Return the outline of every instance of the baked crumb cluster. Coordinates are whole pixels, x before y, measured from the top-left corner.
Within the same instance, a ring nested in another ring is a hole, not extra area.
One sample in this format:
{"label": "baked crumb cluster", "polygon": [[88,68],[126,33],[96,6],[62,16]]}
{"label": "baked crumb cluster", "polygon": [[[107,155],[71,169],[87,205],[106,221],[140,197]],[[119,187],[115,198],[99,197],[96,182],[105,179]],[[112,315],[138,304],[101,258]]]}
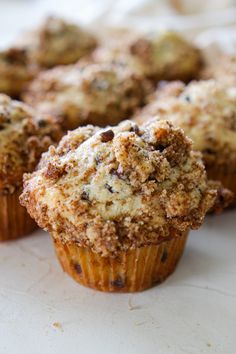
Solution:
{"label": "baked crumb cluster", "polygon": [[84,56],[89,54],[97,45],[97,41],[94,36],[77,25],[65,21],[56,17],[49,17],[38,29],[31,33],[29,33],[27,38],[22,40],[29,53],[31,60],[39,65],[39,66],[49,68],[58,65],[74,63]]}
{"label": "baked crumb cluster", "polygon": [[39,112],[46,112],[51,114],[59,120],[65,129],[73,129],[81,125],[92,124],[103,126],[110,124],[112,125],[117,123],[121,120],[130,116],[136,109],[144,104],[145,96],[150,90],[150,86],[143,78],[136,74],[128,66],[108,63],[94,64],[89,65],[85,62],[81,65],[62,66],[42,73],[33,81],[28,90],[23,97],[25,101],[36,108]]}
{"label": "baked crumb cluster", "polygon": [[135,120],[140,123],[145,122],[153,116],[157,116],[157,119],[167,119],[184,129],[185,133],[193,140],[195,149],[202,151],[204,161],[207,167],[212,166],[217,160],[217,165],[225,166],[225,173],[229,168],[235,170],[236,152],[236,90],[233,85],[229,86],[213,80],[193,82],[186,86],[182,83],[178,82],[167,84],[162,84],[152,98],[150,103],[136,114]]}
{"label": "baked crumb cluster", "polygon": [[189,43],[177,33],[170,31],[165,31],[154,35],[154,34],[130,40],[125,47],[116,47],[112,49],[102,48],[95,52],[94,55],[95,60],[106,61],[111,60],[128,63],[131,66],[138,72],[147,77],[155,81],[160,80],[178,80],[188,81],[191,79],[196,77],[202,65],[202,58],[199,50]]}
{"label": "baked crumb cluster", "polygon": [[56,148],[52,146],[43,157],[37,171],[31,174],[25,175],[24,186],[24,191],[21,197],[21,202],[41,227],[49,231],[54,238],[59,238],[64,242],[75,242],[82,246],[88,246],[95,252],[103,256],[116,255],[121,251],[158,243],[172,238],[174,233],[180,234],[190,228],[198,228],[201,224],[206,213],[213,205],[217,197],[217,187],[208,184],[204,167],[199,153],[192,151],[191,142],[184,134],[182,130],[174,127],[166,121],[153,121],[142,128],[130,121],[124,121],[116,127],[110,127],[100,130],[91,126],[79,128],[65,136]]}
{"label": "baked crumb cluster", "polygon": [[11,48],[0,52],[0,92],[7,94],[13,97],[18,97],[28,82],[32,79],[35,74],[35,69],[29,64],[27,54],[25,50],[17,48]]}
{"label": "baked crumb cluster", "polygon": [[62,134],[60,129],[56,123],[51,117],[45,116],[39,116],[30,108],[24,104],[17,101],[12,100],[7,96],[3,94],[0,94],[0,194],[13,193],[16,189],[22,185],[22,179],[24,172],[28,172],[33,171],[41,156],[42,152],[46,151],[50,145],[56,142],[61,138]]}

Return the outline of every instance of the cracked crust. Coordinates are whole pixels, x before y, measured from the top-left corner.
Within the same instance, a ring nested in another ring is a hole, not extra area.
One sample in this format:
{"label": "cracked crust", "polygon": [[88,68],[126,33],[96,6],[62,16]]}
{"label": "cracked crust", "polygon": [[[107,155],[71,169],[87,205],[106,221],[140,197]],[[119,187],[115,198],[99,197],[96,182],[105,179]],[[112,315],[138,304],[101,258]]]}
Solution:
{"label": "cracked crust", "polygon": [[13,193],[17,188],[22,186],[22,177],[24,173],[33,171],[40,158],[41,154],[52,144],[58,141],[62,135],[61,131],[57,124],[51,117],[36,115],[34,111],[29,107],[17,101],[12,100],[7,96],[3,94],[0,94],[0,194]]}
{"label": "cracked crust", "polygon": [[186,86],[182,83],[176,82],[169,84],[162,83],[158,90],[153,96],[149,104],[136,114],[135,121],[140,123],[144,123],[151,117],[157,116],[157,119],[167,119],[184,129],[185,133],[194,141],[194,148],[201,151],[207,168],[215,165],[223,167],[226,173],[231,172],[236,172],[236,90],[233,86],[229,86],[213,80],[193,82]]}
{"label": "cracked crust", "polygon": [[65,129],[73,129],[81,125],[92,124],[103,126],[116,124],[120,121],[132,115],[137,108],[143,105],[147,93],[150,93],[150,85],[126,66],[104,63],[87,65],[85,61],[82,65],[75,65],[58,67],[42,73],[35,79],[29,87],[23,98],[27,103],[31,105],[39,111],[49,113],[58,119]]}
{"label": "cracked crust", "polygon": [[138,248],[147,245],[158,244],[186,231],[190,228],[196,229],[202,224],[205,214],[215,203],[218,196],[216,187],[208,184],[205,171],[200,154],[192,150],[191,141],[186,137],[181,129],[173,127],[171,123],[164,121],[160,122],[156,121],[142,128],[130,121],[126,121],[115,127],[108,128],[101,130],[91,126],[79,128],[63,138],[57,148],[51,147],[43,157],[37,171],[24,177],[24,191],[20,198],[22,204],[41,227],[49,231],[54,238],[64,242],[76,242],[79,246],[86,247],[103,256],[116,255],[121,251]]}
{"label": "cracked crust", "polygon": [[36,68],[29,64],[27,51],[17,48],[11,48],[0,52],[0,92],[8,95],[12,97],[19,97],[22,92],[27,84],[32,80],[36,73]]}
{"label": "cracked crust", "polygon": [[21,41],[19,39],[20,44],[28,50],[30,55],[31,61],[38,64],[41,67],[50,68],[59,65],[71,64],[76,62],[81,58],[91,53],[97,45],[97,41],[94,35],[75,24],[67,22],[57,17],[48,17],[41,27],[25,36]]}

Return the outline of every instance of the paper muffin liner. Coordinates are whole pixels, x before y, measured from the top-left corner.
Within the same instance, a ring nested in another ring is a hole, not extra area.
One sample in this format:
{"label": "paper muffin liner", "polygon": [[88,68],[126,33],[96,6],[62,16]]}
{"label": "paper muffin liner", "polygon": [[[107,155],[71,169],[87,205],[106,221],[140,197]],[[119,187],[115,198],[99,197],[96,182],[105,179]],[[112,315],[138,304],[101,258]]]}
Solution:
{"label": "paper muffin liner", "polygon": [[116,258],[112,257],[103,257],[95,253],[88,248],[79,247],[75,242],[63,243],[59,238],[54,239],[54,243],[57,255],[64,271],[68,273],[71,277],[82,285],[102,291],[109,292],[133,292],[145,290],[163,281],[174,271],[179,260],[183,252],[187,238],[188,231],[168,241],[164,241],[157,245],[146,246],[125,252],[121,252]]}
{"label": "paper muffin liner", "polygon": [[232,203],[231,202],[230,207],[236,207],[236,170],[234,167],[232,170],[226,171],[226,169],[222,167],[215,165],[217,166],[208,167],[207,170],[207,175],[209,179],[221,181],[224,187],[228,188],[230,190],[234,193],[234,199]]}
{"label": "paper muffin liner", "polygon": [[0,195],[0,242],[17,238],[30,233],[35,230],[37,226],[34,220],[30,217],[25,208],[21,206],[19,202],[19,197],[22,191],[18,190],[12,194]]}

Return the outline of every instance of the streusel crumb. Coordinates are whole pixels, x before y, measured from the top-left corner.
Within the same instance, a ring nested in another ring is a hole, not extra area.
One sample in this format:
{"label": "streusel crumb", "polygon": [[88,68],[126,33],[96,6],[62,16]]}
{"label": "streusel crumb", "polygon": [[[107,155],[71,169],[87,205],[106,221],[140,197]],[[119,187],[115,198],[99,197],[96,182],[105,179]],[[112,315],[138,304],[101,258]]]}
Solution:
{"label": "streusel crumb", "polygon": [[12,100],[7,96],[3,94],[0,94],[0,193],[13,193],[16,188],[22,185],[22,179],[24,172],[32,172],[40,158],[42,152],[46,151],[51,144],[58,142],[62,135],[61,129],[52,117],[39,115],[26,105],[20,102]]}
{"label": "streusel crumb", "polygon": [[126,121],[115,127],[109,127],[99,130],[90,126],[80,128],[64,137],[57,148],[51,148],[44,156],[37,171],[31,174],[24,175],[24,191],[20,199],[22,204],[41,227],[49,231],[54,238],[58,238],[63,242],[75,242],[82,246],[91,248],[95,252],[103,256],[116,255],[121,251],[136,248],[145,245],[156,244],[169,239],[191,228],[196,229],[202,224],[205,214],[215,204],[218,194],[217,188],[208,184],[207,178],[200,154],[192,150],[192,143],[184,134],[182,130],[165,121],[155,121],[142,128],[130,121]]}

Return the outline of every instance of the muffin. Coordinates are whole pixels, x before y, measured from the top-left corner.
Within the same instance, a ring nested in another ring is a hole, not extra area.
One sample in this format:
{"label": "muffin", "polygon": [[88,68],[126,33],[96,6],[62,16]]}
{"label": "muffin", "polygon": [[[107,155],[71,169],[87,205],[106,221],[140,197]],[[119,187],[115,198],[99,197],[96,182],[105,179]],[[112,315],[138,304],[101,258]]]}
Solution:
{"label": "muffin", "polygon": [[64,65],[76,63],[81,58],[91,53],[97,45],[97,41],[94,35],[75,24],[70,23],[56,17],[48,17],[39,29],[29,33],[19,40],[19,44],[29,51],[32,62],[37,64],[39,67],[50,68],[59,65]]}
{"label": "muffin", "polygon": [[16,238],[29,233],[35,229],[36,225],[19,202],[18,198],[22,190],[22,177],[25,172],[32,172],[40,158],[41,153],[46,150],[53,143],[59,140],[61,136],[60,130],[51,117],[37,117],[33,111],[24,104],[10,99],[7,95],[0,94],[0,206],[0,222],[1,226],[0,231],[0,241]]}
{"label": "muffin", "polygon": [[236,84],[236,56],[230,55],[222,55],[217,58],[214,58],[214,61],[213,61],[207,65],[206,66],[200,73],[200,78],[205,79],[203,80],[210,79],[214,79],[219,81],[227,85],[231,86]]}
{"label": "muffin", "polygon": [[23,96],[23,100],[41,112],[49,113],[58,119],[65,130],[72,129],[82,125],[91,124],[102,126],[110,125],[114,125],[133,114],[136,109],[144,104],[146,95],[150,92],[150,84],[142,77],[133,72],[128,66],[108,63],[103,63],[86,65],[86,61],[81,65],[61,66],[41,73],[31,84]]}
{"label": "muffin", "polygon": [[183,252],[189,228],[196,229],[202,224],[205,214],[214,204],[219,196],[219,185],[208,182],[200,153],[192,151],[191,140],[186,137],[181,129],[173,127],[168,121],[155,121],[142,128],[130,121],[126,121],[115,127],[100,129],[92,126],[82,127],[70,132],[62,139],[57,148],[51,147],[43,157],[36,172],[24,176],[24,192],[19,199],[39,225],[51,234],[58,257],[64,270],[80,283],[99,290],[113,292],[127,292],[143,290],[162,281],[173,272]]}
{"label": "muffin", "polygon": [[27,53],[26,51],[18,48],[12,48],[0,52],[0,93],[4,93],[14,98],[19,97],[28,82],[31,81],[36,73],[36,69],[29,63]]}
{"label": "muffin", "polygon": [[114,61],[126,62],[139,73],[142,73],[146,77],[154,81],[165,80],[177,80],[188,81],[197,77],[202,65],[202,57],[200,51],[177,33],[170,31],[166,31],[144,37],[133,39],[128,41],[129,43],[112,48],[101,48],[96,51],[93,56],[95,61],[107,61],[112,59]]}
{"label": "muffin", "polygon": [[222,182],[224,186],[236,193],[236,94],[236,88],[213,80],[193,82],[186,86],[182,83],[163,84],[152,98],[152,102],[142,110],[136,114],[135,120],[140,123],[145,122],[152,116],[158,116],[158,119],[166,119],[171,120],[174,124],[183,128],[186,134],[193,140],[195,149],[201,151],[203,155],[203,160],[205,164],[208,177]]}

